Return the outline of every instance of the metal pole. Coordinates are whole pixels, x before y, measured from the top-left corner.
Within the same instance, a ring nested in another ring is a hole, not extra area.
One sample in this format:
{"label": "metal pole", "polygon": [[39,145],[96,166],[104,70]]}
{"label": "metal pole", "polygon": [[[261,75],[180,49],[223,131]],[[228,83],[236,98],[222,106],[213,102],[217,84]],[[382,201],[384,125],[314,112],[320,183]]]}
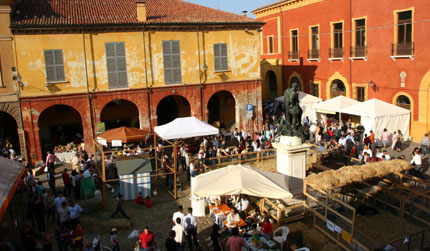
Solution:
{"label": "metal pole", "polygon": [[197,40],[198,54],[198,58],[199,76],[199,81],[200,99],[200,111],[201,119],[204,120],[203,115],[203,110],[202,93],[202,73],[201,68],[200,55],[200,51],[199,34],[198,27],[197,25],[197,30],[196,35],[197,33]]}
{"label": "metal pole", "polygon": [[87,95],[89,107],[91,131],[93,140],[97,138],[95,136],[94,125],[92,109],[90,93],[89,88],[88,72],[87,65],[86,52],[85,37],[84,32],[84,28],[82,25],[82,38],[83,44],[84,62],[85,71],[86,81]]}
{"label": "metal pole", "polygon": [[176,143],[175,141],[173,147],[174,155],[174,159],[173,157],[174,165],[174,198],[177,199],[177,148]]}
{"label": "metal pole", "polygon": [[151,115],[150,104],[150,100],[148,84],[147,63],[146,47],[145,32],[145,28],[143,25],[142,30],[143,28],[142,34],[143,32],[143,44],[144,54],[144,58],[145,82],[146,86],[147,104],[148,113],[149,125],[149,129],[151,133],[152,131]]}
{"label": "metal pole", "polygon": [[[107,202],[106,193],[107,195],[106,186],[106,179],[105,162],[105,155],[103,151],[102,154],[102,159],[101,157],[102,165],[102,184],[103,202],[103,207],[106,208],[107,206]],[[97,159],[97,156],[96,157]]]}

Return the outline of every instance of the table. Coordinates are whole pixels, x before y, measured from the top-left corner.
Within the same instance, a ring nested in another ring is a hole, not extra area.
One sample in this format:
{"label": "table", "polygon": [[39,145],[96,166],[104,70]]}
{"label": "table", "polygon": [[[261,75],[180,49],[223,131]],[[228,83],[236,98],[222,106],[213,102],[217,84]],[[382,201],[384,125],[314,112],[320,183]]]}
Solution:
{"label": "table", "polygon": [[[213,206],[209,207],[210,211],[210,214],[215,223],[220,226],[220,229],[223,229],[225,225],[225,227],[229,228],[228,224],[227,223],[227,216],[230,212],[230,207],[225,204],[221,204],[218,206]],[[244,220],[240,218],[240,222],[238,225],[238,227],[243,227],[247,225],[245,221]]]}
{"label": "table", "polygon": [[245,243],[246,245],[246,249],[249,251],[266,251],[270,250],[271,251],[280,250],[276,243],[275,242],[271,240],[266,240],[262,235],[260,238],[260,243],[263,243],[257,247],[252,243],[252,237],[246,238],[244,238]]}
{"label": "table", "polygon": [[72,163],[72,161],[77,152],[73,151],[69,151],[71,152],[67,152],[55,153],[56,157],[56,161],[58,162],[67,163]]}

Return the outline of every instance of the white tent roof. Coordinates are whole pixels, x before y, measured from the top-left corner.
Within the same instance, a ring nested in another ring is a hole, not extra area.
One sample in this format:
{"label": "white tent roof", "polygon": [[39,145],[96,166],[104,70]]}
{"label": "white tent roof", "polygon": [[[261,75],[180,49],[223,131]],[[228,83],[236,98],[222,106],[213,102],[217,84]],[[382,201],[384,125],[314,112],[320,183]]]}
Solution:
{"label": "white tent roof", "polygon": [[377,99],[372,99],[364,102],[361,102],[343,109],[340,111],[343,113],[360,116],[370,117],[371,118],[388,117],[411,114],[409,110],[391,104]]}
{"label": "white tent roof", "polygon": [[337,96],[337,97],[330,99],[320,103],[315,106],[315,112],[334,114],[337,112],[341,112],[341,110],[345,108],[356,104],[361,102],[349,98],[344,96]]}
{"label": "white tent roof", "polygon": [[219,134],[219,129],[211,125],[206,122],[200,120],[195,117],[184,117],[180,118],[177,118],[169,123],[164,125],[154,127],[154,130],[160,137],[168,140],[172,139],[187,138],[202,136]]}
{"label": "white tent roof", "polygon": [[198,175],[193,183],[192,194],[198,197],[205,197],[222,195],[241,194],[245,194],[253,196],[280,199],[291,199],[292,195],[288,190],[286,176],[279,174],[267,172],[247,165],[232,165],[199,175]]}
{"label": "white tent roof", "polygon": [[[319,98],[309,94],[299,91],[299,99],[300,105],[303,104],[315,103],[320,102],[323,100]],[[281,96],[276,98],[276,101],[284,103],[284,96]]]}

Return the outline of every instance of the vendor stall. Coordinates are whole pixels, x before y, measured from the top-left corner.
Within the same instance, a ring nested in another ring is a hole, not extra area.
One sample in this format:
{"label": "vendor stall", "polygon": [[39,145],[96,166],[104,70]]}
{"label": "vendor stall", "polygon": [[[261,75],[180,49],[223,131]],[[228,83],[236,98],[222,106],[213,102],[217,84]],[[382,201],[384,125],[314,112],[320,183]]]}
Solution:
{"label": "vendor stall", "polygon": [[344,96],[337,96],[337,97],[327,100],[318,104],[314,107],[316,113],[325,115],[328,114],[334,114],[339,113],[339,121],[341,121],[341,110],[345,108],[356,104],[361,102],[349,98]]}
{"label": "vendor stall", "polygon": [[365,128],[365,133],[369,134],[370,130],[374,130],[373,131],[377,137],[381,136],[385,128],[390,132],[396,131],[400,129],[403,134],[405,138],[409,137],[410,117],[410,111],[406,109],[385,102],[377,99],[372,99],[364,102],[361,102],[351,106],[346,107],[341,110],[342,113],[351,115],[360,116],[361,123]]}
{"label": "vendor stall", "polygon": [[150,159],[145,158],[138,156],[121,156],[117,158],[118,173],[120,180],[120,192],[123,196],[123,200],[135,200],[140,191],[143,197],[151,196],[151,184],[150,173],[152,169],[151,163]]}
{"label": "vendor stall", "polygon": [[154,127],[154,130],[161,138],[169,140],[176,139],[182,139],[194,137],[213,135],[219,134],[219,129],[211,125],[206,122],[200,120],[195,117],[184,117],[182,118],[177,118],[171,122],[162,126],[158,126]]}

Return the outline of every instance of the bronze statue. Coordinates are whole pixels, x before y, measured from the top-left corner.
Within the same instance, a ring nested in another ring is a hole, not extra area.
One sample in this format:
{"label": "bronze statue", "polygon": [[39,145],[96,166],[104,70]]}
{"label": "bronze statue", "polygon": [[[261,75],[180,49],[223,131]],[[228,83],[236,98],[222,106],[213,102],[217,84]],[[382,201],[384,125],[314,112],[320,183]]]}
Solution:
{"label": "bronze statue", "polygon": [[301,123],[301,117],[303,112],[299,104],[299,83],[295,82],[292,82],[291,87],[285,90],[284,94],[285,116],[285,121],[281,121],[280,130],[281,135],[288,136],[296,136],[304,138],[306,133]]}

